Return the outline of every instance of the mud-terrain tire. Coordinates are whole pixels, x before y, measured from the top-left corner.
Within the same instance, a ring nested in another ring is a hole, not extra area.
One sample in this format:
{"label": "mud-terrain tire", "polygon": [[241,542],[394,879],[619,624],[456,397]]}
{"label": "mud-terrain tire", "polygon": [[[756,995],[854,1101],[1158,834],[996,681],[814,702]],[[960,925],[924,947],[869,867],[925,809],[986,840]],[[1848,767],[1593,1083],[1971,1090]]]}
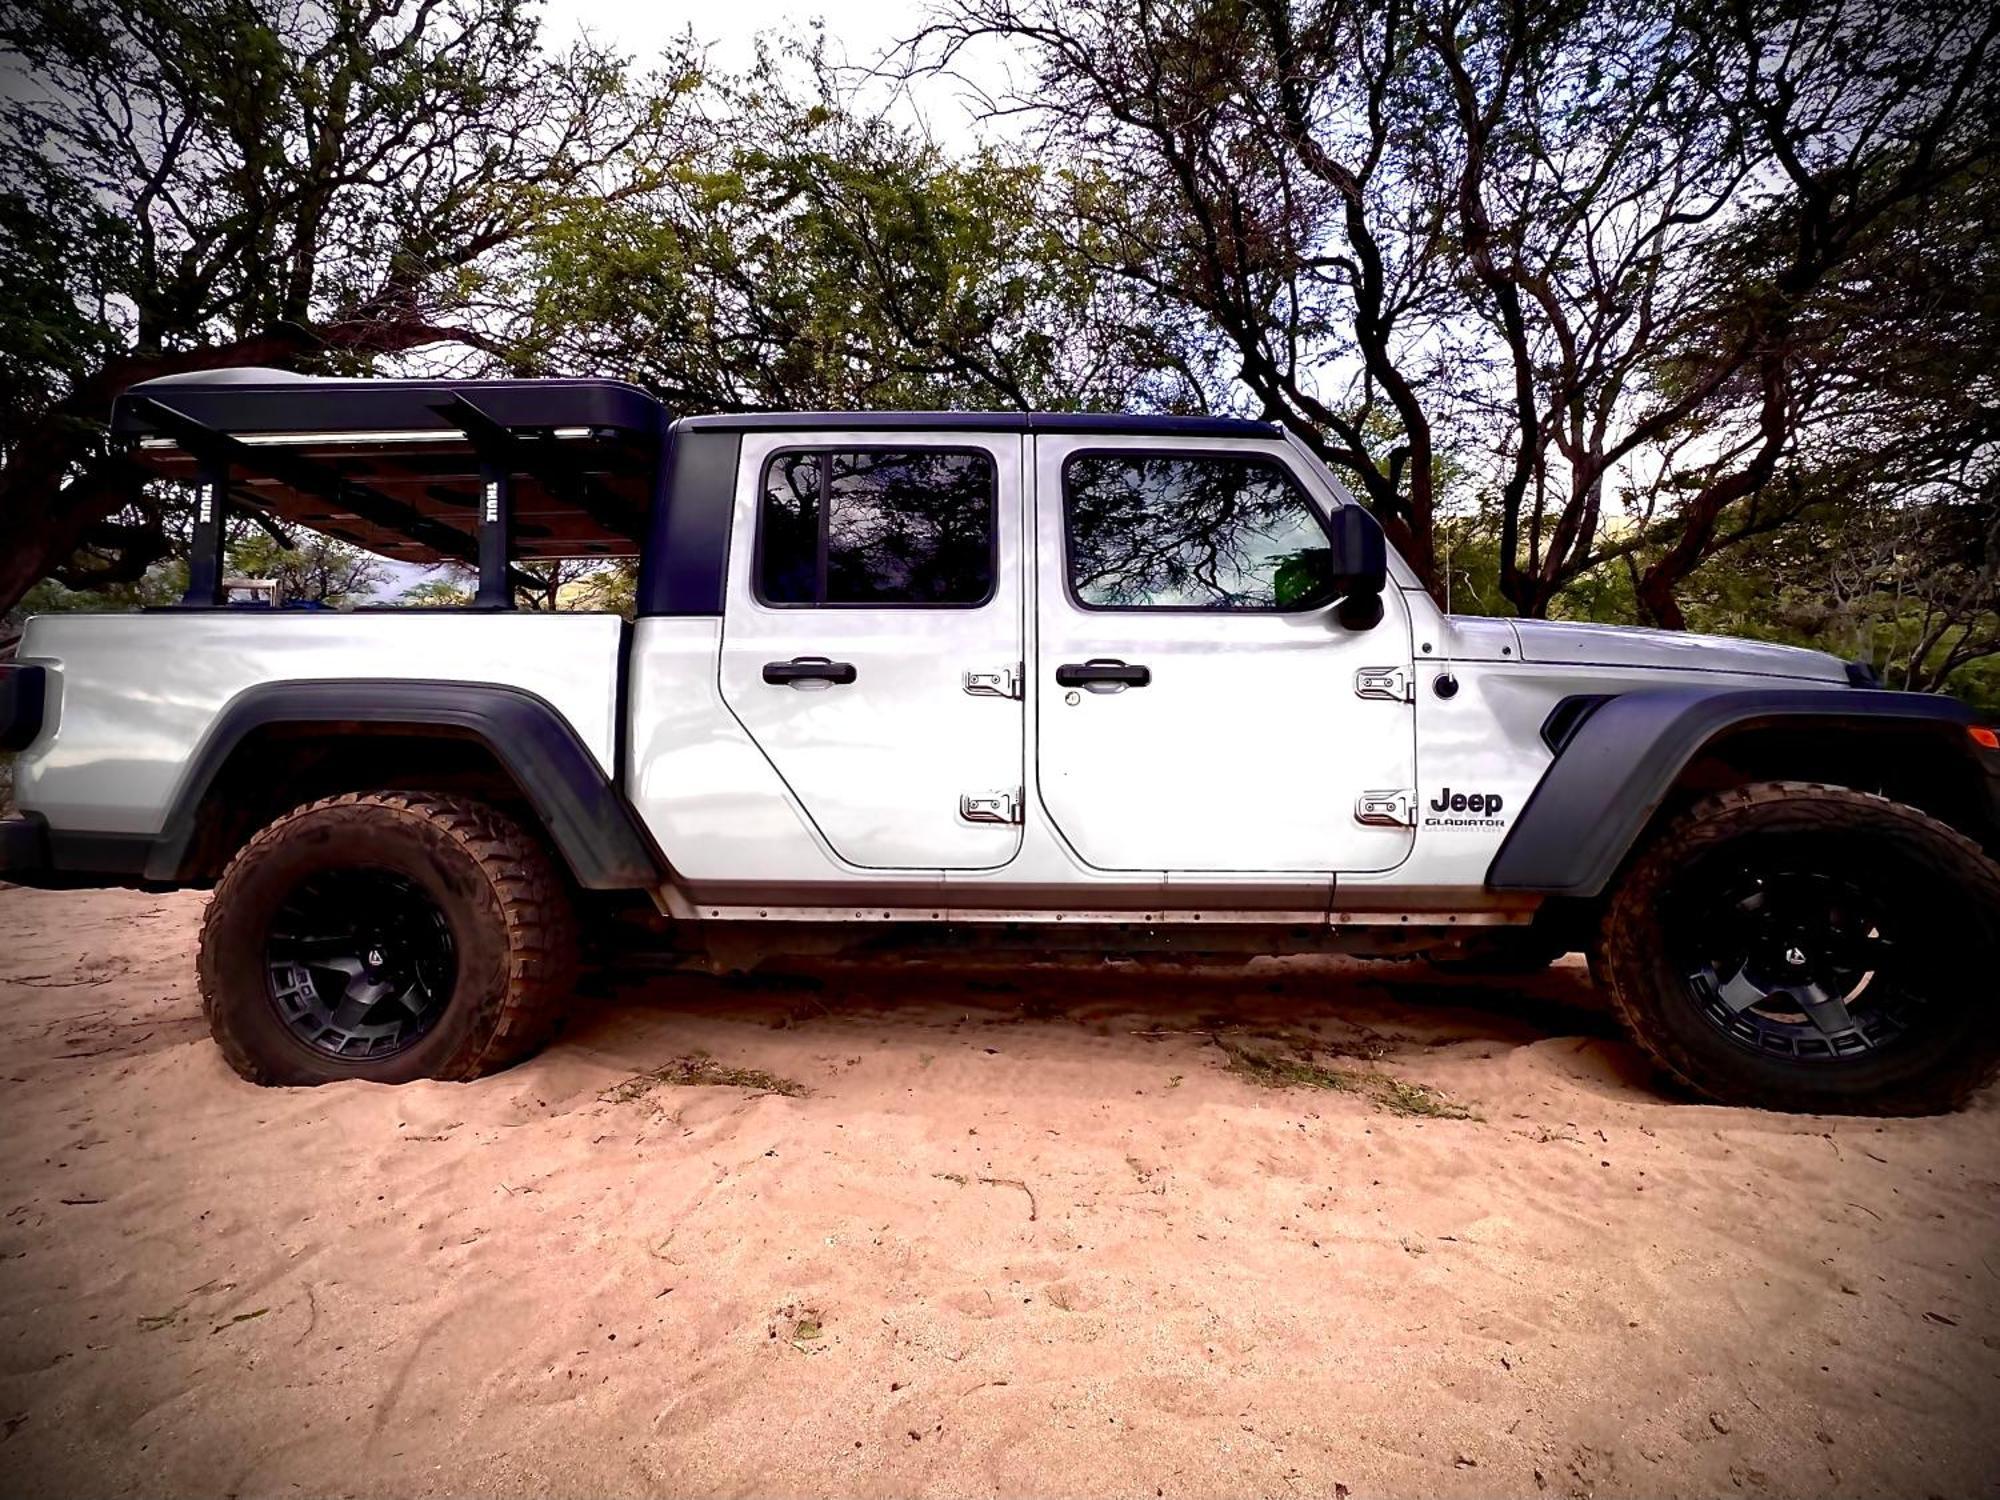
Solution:
{"label": "mud-terrain tire", "polygon": [[2000,958],[2000,867],[1969,839],[1914,808],[1856,789],[1774,781],[1721,792],[1679,816],[1645,847],[1621,879],[1605,912],[1595,967],[1633,1040],[1673,1079],[1696,1093],[1724,1103],[1790,1111],[1890,1115],[1929,1113],[1955,1108],[1991,1079],[2000,1060],[2000,1016],[1992,1002]]}
{"label": "mud-terrain tire", "polygon": [[476,800],[409,792],[343,794],[301,807],[265,826],[227,865],[205,912],[197,963],[203,1012],[224,1057],[243,1078],[265,1085],[311,1085],[349,1079],[396,1083],[420,1079],[468,1080],[519,1062],[548,1043],[566,1012],[576,963],[575,919],[568,891],[546,848],[510,817]]}

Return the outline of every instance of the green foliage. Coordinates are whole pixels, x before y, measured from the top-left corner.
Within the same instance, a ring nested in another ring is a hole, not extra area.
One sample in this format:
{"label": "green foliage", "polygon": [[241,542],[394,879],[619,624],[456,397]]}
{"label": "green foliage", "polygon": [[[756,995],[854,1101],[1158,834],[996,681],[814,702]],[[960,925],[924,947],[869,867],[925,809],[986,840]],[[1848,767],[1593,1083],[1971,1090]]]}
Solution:
{"label": "green foliage", "polygon": [[634,615],[636,590],[636,566],[629,560],[604,561],[585,557],[519,561],[513,566],[517,577],[515,600],[519,608],[548,612],[593,611],[619,612],[630,618]]}
{"label": "green foliage", "polygon": [[456,608],[470,605],[474,596],[474,588],[450,576],[426,580],[402,592],[396,602],[404,606],[431,608]]}
{"label": "green foliage", "polygon": [[712,84],[721,118],[713,134],[647,193],[569,205],[537,234],[524,300],[531,311],[522,346],[535,362],[616,373],[654,387],[673,408],[1056,408],[1125,401],[1145,375],[1144,362],[1116,357],[1133,346],[1131,329],[1110,321],[1103,285],[1054,230],[1049,185],[1039,164],[988,152],[955,161],[911,132],[850,107],[815,54],[783,60],[766,55],[747,79]]}
{"label": "green foliage", "polygon": [[1698,628],[1804,645],[1873,665],[1891,688],[1952,691],[1984,707],[2000,704],[2000,505],[1918,499],[1876,508],[1852,505],[1820,505],[1797,524],[1712,560],[1695,578],[1690,592],[1690,620]]}
{"label": "green foliage", "polygon": [[1454,614],[1481,616],[1513,613],[1499,589],[1499,547],[1497,531],[1486,518],[1450,518],[1439,523],[1439,564],[1441,603]]}
{"label": "green foliage", "polygon": [[1990,715],[2000,715],[2000,657],[1987,656],[1957,668],[1944,680],[1943,689]]}
{"label": "green foliage", "polygon": [[607,566],[597,568],[585,577],[573,603],[564,606],[583,610],[616,613],[631,621],[636,615],[637,566],[633,560],[620,560]]}
{"label": "green foliage", "polygon": [[382,558],[346,543],[314,533],[300,532],[288,547],[262,531],[248,533],[228,549],[228,571],[244,577],[278,580],[283,601],[317,603],[336,607],[369,598],[389,574]]}

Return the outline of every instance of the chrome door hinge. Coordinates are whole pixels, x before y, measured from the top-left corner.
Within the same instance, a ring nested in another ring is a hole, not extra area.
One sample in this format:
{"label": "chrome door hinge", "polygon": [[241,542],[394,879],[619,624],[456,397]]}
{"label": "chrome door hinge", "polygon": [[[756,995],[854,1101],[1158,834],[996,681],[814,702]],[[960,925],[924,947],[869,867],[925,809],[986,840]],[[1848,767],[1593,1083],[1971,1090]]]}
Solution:
{"label": "chrome door hinge", "polygon": [[1414,827],[1416,823],[1416,798],[1413,790],[1394,790],[1390,791],[1365,791],[1358,797],[1355,808],[1355,819],[1366,826]]}
{"label": "chrome door hinge", "polygon": [[1021,793],[1018,789],[1013,791],[1000,791],[961,794],[958,813],[963,820],[974,823],[1015,824],[1022,822]]}
{"label": "chrome door hinge", "polygon": [[970,695],[1017,699],[1022,696],[1023,671],[1016,667],[987,671],[969,670],[964,675],[964,691]]}
{"label": "chrome door hinge", "polygon": [[1357,670],[1355,676],[1355,691],[1358,697],[1400,702],[1415,702],[1414,682],[1409,672],[1401,666],[1385,667],[1364,667]]}

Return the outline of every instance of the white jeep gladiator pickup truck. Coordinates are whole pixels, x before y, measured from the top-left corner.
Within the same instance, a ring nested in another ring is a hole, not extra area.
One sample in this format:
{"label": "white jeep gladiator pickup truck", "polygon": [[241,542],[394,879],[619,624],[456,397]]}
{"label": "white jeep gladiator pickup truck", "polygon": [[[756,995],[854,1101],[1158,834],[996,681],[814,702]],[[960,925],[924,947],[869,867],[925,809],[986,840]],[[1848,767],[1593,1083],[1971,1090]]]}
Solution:
{"label": "white jeep gladiator pickup truck", "polygon": [[[239,371],[140,384],[116,402],[112,430],[145,466],[196,485],[198,520],[185,602],[165,611],[35,618],[0,683],[0,746],[16,750],[17,818],[0,824],[0,876],[35,885],[213,886],[197,960],[206,1018],[231,1065],[259,1083],[467,1078],[521,1059],[550,1037],[570,996],[580,927],[638,903],[678,953],[902,943],[1252,954],[1330,949],[1528,967],[1583,950],[1636,1041],[1680,1084],[1718,1100],[1785,1109],[1902,1112],[1952,1107],[2000,1060],[2000,756],[1994,732],[1952,699],[1877,691],[1867,670],[1799,648],[1635,630],[1443,615],[1328,468],[1274,426],[1228,419],[1068,414],[755,414],[670,418],[648,393],[611,381],[334,381]],[[408,560],[477,564],[480,593],[467,608],[318,610],[223,602],[223,522],[242,505]],[[518,559],[639,554],[636,619],[513,609]]]}

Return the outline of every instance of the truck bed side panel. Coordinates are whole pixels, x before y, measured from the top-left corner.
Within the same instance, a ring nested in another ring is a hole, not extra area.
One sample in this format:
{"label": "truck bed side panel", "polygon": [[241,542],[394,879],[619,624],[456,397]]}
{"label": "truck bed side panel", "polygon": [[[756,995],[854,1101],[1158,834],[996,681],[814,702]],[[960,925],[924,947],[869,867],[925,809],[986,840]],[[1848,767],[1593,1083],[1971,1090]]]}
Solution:
{"label": "truck bed side panel", "polygon": [[487,683],[524,690],[548,701],[568,722],[608,776],[616,776],[620,619],[611,615],[430,612],[215,612],[45,616],[30,622],[19,658],[50,668],[49,723],[16,763],[16,802],[60,830],[153,835],[163,828],[183,777],[226,704],[246,689],[284,681],[385,678]]}

